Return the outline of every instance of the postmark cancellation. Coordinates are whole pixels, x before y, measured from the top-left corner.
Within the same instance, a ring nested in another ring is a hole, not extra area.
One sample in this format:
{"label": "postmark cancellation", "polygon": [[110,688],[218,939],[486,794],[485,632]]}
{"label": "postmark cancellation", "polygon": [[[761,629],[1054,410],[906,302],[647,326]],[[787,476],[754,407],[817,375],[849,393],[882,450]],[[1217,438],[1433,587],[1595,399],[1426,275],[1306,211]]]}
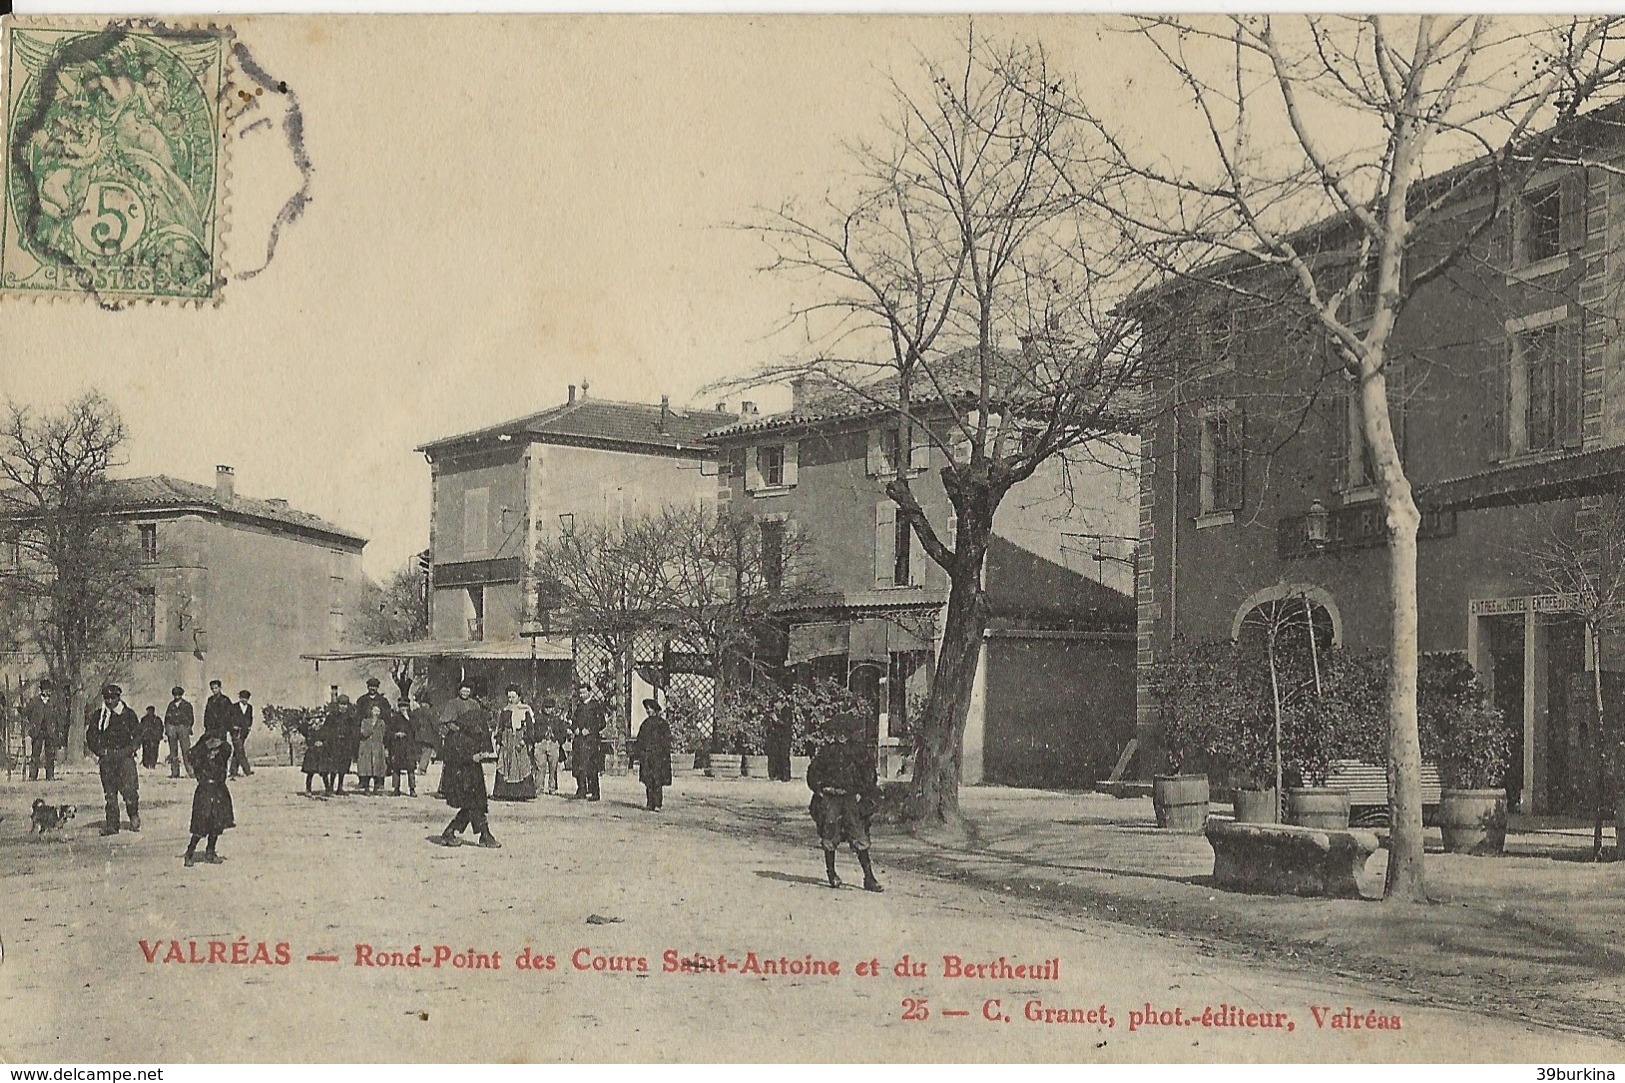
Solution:
{"label": "postmark cancellation", "polygon": [[226,70],[231,31],[223,27],[158,24],[130,20],[94,25],[75,20],[8,20],[4,28],[5,127],[4,212],[0,219],[0,295],[85,295],[111,302],[142,299],[205,302],[216,300],[222,283],[220,214],[225,188]]}

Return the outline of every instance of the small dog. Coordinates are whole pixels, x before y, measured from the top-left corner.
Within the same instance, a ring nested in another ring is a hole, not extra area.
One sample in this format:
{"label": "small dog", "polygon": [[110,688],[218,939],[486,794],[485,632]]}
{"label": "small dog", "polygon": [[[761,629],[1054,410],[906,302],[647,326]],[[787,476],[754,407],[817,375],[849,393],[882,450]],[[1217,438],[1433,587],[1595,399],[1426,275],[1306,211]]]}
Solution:
{"label": "small dog", "polygon": [[56,831],[62,829],[76,815],[76,806],[69,804],[55,806],[47,805],[43,799],[37,799],[33,802],[30,833],[37,833],[42,836],[48,831]]}

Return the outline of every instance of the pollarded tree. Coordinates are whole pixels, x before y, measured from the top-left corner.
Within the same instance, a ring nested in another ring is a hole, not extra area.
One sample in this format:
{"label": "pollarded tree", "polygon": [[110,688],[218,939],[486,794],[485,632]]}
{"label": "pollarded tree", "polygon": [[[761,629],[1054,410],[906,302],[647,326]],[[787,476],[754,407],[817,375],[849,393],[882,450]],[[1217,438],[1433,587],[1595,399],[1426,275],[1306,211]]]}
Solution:
{"label": "pollarded tree", "polygon": [[[1418,636],[1416,546],[1420,515],[1401,457],[1391,417],[1390,350],[1396,323],[1415,294],[1480,249],[1535,171],[1550,163],[1582,160],[1568,139],[1582,110],[1618,92],[1621,70],[1617,17],[1538,20],[1477,16],[1242,16],[1134,19],[1132,32],[1160,58],[1203,133],[1186,162],[1167,162],[1106,120],[1096,120],[1122,183],[1103,204],[1153,262],[1170,250],[1207,252],[1215,270],[1188,276],[1236,293],[1236,279],[1220,272],[1244,265],[1278,270],[1298,313],[1313,321],[1356,388],[1357,416],[1387,524],[1391,603],[1387,757],[1390,771],[1392,830],[1385,898],[1408,901],[1424,900],[1421,765],[1416,709]],[[1307,225],[1332,219],[1345,223],[1343,251],[1330,260]],[[1453,167],[1430,178],[1424,171],[1452,163]]]}
{"label": "pollarded tree", "polygon": [[1145,332],[1114,303],[1159,270],[1136,271],[1117,229],[1106,226],[1087,198],[1104,180],[1081,192],[1063,166],[1080,167],[1090,159],[1087,128],[1067,111],[1073,97],[1039,48],[981,43],[972,32],[952,66],[923,63],[917,87],[894,82],[895,106],[882,141],[852,148],[846,187],[806,209],[791,201],[750,227],[773,251],[768,268],[803,291],[786,326],[804,334],[797,354],[732,382],[733,386],[803,379],[819,394],[898,423],[897,462],[912,463],[916,448],[936,447],[946,461],[939,474],[956,519],[952,537],[928,521],[907,469],[897,469],[886,490],[928,556],[946,571],[949,587],[939,652],[917,747],[910,817],[925,825],[957,822],[963,737],[989,609],[983,574],[997,512],[1009,492],[1041,470],[1078,457],[1120,467],[1131,459],[1147,359],[1161,356],[1137,338]]}

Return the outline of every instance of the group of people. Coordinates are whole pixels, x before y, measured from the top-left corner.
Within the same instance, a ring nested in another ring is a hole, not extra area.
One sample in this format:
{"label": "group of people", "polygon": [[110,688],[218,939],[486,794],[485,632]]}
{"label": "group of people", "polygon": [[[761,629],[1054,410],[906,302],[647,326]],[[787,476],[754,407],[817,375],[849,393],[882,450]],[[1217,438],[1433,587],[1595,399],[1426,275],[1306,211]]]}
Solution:
{"label": "group of people", "polygon": [[[405,695],[393,703],[379,690],[380,680],[369,677],[366,692],[352,703],[348,696],[340,694],[325,712],[301,722],[297,728],[305,742],[301,768],[305,775],[305,793],[313,793],[315,779],[322,779],[324,796],[345,796],[352,792],[370,796],[384,795],[386,778],[392,782],[391,795],[401,796],[404,775],[409,796],[416,796],[418,774],[426,775],[439,734],[429,713],[414,709]],[[345,790],[346,778],[353,773],[356,777],[356,790]]]}
{"label": "group of people", "polygon": [[[233,805],[227,783],[240,759],[247,765],[242,743],[233,731],[252,715],[246,690],[236,706],[220,690],[220,682],[214,681],[210,705],[206,706],[204,735],[184,752],[184,766],[196,782],[190,820],[190,840],[183,860],[189,868],[197,862],[197,843],[207,840],[204,862],[215,864],[225,860],[216,853],[220,834],[235,826]],[[101,835],[115,835],[122,829],[140,833],[141,827],[137,755],[146,741],[141,721],[124,701],[122,687],[111,683],[103,687],[101,705],[86,711],[85,749],[96,758],[104,796],[106,818]],[[174,688],[175,700],[185,704],[183,688]],[[126,819],[120,822],[121,801]]]}
{"label": "group of people", "polygon": [[[491,713],[466,680],[436,716],[402,698],[392,705],[373,677],[353,704],[341,694],[325,713],[303,722],[305,793],[320,776],[326,795],[344,795],[346,777],[355,774],[359,794],[383,794],[385,778],[393,778],[393,795],[401,796],[402,774],[413,797],[437,750],[443,765],[438,794],[457,812],[434,841],[443,846],[460,846],[462,832],[472,827],[480,847],[500,848],[489,823],[489,800],[533,800],[540,787],[557,794],[560,766],[567,761],[579,799],[599,801],[607,709],[598,691],[583,688],[568,714],[556,699],[547,699],[539,713],[526,703],[518,685],[507,686],[504,705]],[[178,685],[161,719],[151,705],[139,719],[115,683],[103,687],[101,704],[86,711],[85,747],[97,760],[106,813],[102,835],[141,830],[137,755],[148,770],[157,767],[159,742],[167,739],[171,777],[196,779],[185,865],[221,863],[217,839],[236,824],[228,781],[254,773],[246,751],[255,716],[248,689],[232,701],[214,679],[204,709],[204,736],[191,743],[195,712]],[[809,812],[816,823],[830,887],[841,887],[834,860],[839,845],[849,844],[862,868],[865,891],[882,891],[870,861],[869,822],[879,801],[874,758],[866,755],[863,720],[840,717],[808,767]],[[34,696],[19,710],[28,744],[26,778],[54,780],[56,753],[67,745],[67,711],[49,678],[40,680]],[[663,809],[664,788],[671,785],[671,730],[657,699],[643,700],[646,716],[633,745],[649,812]],[[488,792],[482,760],[495,753],[495,783]]]}

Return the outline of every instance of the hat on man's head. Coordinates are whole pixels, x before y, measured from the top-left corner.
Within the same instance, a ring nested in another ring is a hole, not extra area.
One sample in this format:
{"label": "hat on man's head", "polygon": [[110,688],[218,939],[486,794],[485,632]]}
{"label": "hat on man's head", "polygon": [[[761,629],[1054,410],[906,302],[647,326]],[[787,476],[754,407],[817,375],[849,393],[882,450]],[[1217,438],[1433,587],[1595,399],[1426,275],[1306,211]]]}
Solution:
{"label": "hat on man's head", "polygon": [[374,688],[379,687],[380,683],[381,683],[379,679],[375,677],[369,677],[365,683],[370,688]]}
{"label": "hat on man's head", "polygon": [[39,679],[38,686],[40,690],[50,690],[54,688],[53,682],[49,677]]}
{"label": "hat on man's head", "polygon": [[116,684],[106,684],[102,691],[103,698],[117,698],[122,696],[122,690],[120,686]]}
{"label": "hat on man's head", "polygon": [[642,703],[645,709],[657,711],[661,709],[661,705],[657,699],[651,697],[643,700]]}
{"label": "hat on man's head", "polygon": [[178,697],[184,695],[184,687],[177,685],[172,688],[172,695]]}
{"label": "hat on man's head", "polygon": [[239,691],[238,697],[242,699],[247,699],[251,698],[250,690],[244,689]]}
{"label": "hat on man's head", "polygon": [[222,681],[219,679],[213,679],[209,681],[209,685],[211,688],[218,687],[222,686]]}

